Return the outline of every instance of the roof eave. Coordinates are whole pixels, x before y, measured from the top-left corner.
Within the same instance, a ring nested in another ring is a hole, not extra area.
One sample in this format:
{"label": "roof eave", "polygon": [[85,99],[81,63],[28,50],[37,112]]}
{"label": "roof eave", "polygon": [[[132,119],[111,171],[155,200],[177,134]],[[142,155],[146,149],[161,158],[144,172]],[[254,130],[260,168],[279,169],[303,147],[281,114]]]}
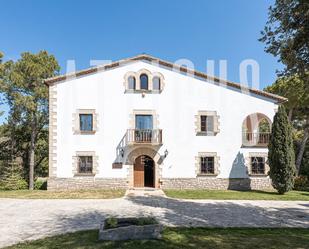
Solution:
{"label": "roof eave", "polygon": [[135,56],[116,61],[109,64],[102,65],[82,70],[68,74],[61,75],[50,78],[44,80],[44,82],[48,87],[54,83],[63,81],[71,79],[85,75],[102,71],[108,70],[119,66],[133,61],[144,60],[157,63],[160,65],[171,68],[175,68],[184,73],[188,73],[195,76],[205,79],[214,81],[215,83],[224,84],[228,86],[250,92],[271,99],[278,101],[275,103],[280,104],[288,101],[288,99],[278,95],[255,89],[243,86],[241,84],[225,80],[212,76],[206,74],[196,70],[189,69],[185,67],[166,61],[160,59],[146,54],[140,54]]}

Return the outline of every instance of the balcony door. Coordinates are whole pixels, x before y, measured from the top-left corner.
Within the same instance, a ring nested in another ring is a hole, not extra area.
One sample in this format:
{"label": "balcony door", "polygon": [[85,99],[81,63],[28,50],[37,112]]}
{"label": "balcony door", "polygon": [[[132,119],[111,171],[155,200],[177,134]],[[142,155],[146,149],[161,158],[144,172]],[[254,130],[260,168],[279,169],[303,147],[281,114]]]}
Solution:
{"label": "balcony door", "polygon": [[151,115],[136,115],[135,118],[135,142],[151,142],[152,140],[153,120],[153,116]]}
{"label": "balcony door", "polygon": [[135,129],[138,130],[152,130],[153,128],[153,116],[151,115],[136,115],[135,118]]}

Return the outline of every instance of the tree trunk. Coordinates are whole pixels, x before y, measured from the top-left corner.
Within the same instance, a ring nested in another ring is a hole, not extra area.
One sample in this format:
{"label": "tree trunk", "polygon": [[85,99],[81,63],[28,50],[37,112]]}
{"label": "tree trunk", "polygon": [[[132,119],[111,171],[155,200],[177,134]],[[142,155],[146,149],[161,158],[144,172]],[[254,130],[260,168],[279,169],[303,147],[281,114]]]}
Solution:
{"label": "tree trunk", "polygon": [[29,190],[33,190],[34,188],[34,172],[35,154],[35,148],[36,130],[36,117],[34,113],[32,117],[31,128],[31,138],[29,150]]}
{"label": "tree trunk", "polygon": [[293,112],[293,108],[291,108],[288,113],[288,118],[291,123],[292,120]]}
{"label": "tree trunk", "polygon": [[301,164],[303,156],[303,155],[305,151],[306,144],[309,137],[309,132],[308,128],[305,128],[304,135],[302,141],[301,141],[299,150],[297,156],[295,164],[296,166],[297,171],[297,175],[301,174],[300,173]]}

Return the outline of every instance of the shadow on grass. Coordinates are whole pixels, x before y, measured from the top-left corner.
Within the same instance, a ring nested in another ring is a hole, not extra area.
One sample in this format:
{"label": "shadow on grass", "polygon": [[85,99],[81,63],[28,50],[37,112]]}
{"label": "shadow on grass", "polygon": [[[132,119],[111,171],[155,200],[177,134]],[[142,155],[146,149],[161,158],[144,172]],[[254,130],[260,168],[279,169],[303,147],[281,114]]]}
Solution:
{"label": "shadow on grass", "polygon": [[[282,195],[275,191],[271,191],[255,190],[249,190],[251,191],[247,191],[249,192],[262,194],[274,196],[285,196],[283,195]],[[298,194],[305,196],[309,196],[309,192],[307,193],[301,192]],[[245,192],[243,191],[238,191],[241,192]]]}
{"label": "shadow on grass", "polygon": [[280,196],[280,194],[278,192],[272,191],[254,190],[249,190],[245,191],[238,191],[236,192],[241,192],[254,193],[263,194],[275,196]]}

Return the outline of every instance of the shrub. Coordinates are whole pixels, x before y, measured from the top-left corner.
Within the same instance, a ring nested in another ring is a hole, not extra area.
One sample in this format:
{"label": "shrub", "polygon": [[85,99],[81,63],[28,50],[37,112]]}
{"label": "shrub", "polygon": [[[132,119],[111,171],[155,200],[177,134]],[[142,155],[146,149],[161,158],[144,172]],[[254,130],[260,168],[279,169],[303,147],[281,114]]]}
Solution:
{"label": "shrub", "polygon": [[137,225],[141,226],[144,225],[156,224],[158,223],[156,219],[152,217],[141,217],[143,218],[138,218],[137,221]]}
{"label": "shrub", "polygon": [[27,181],[22,177],[22,173],[21,166],[17,161],[12,161],[14,162],[6,162],[4,166],[2,174],[0,177],[0,189],[5,190],[16,190],[27,189],[28,185]]}
{"label": "shrub", "polygon": [[117,218],[113,217],[111,217],[105,220],[105,227],[108,228],[116,228],[118,223],[118,222]]}
{"label": "shrub", "polygon": [[34,188],[36,190],[47,190],[47,182],[46,180],[38,179],[35,181]]}
{"label": "shrub", "polygon": [[137,218],[133,217],[125,218],[118,218],[112,217],[105,220],[104,228],[107,229],[115,228],[118,227],[134,225],[139,226],[143,226],[147,225],[158,224],[157,220],[155,218],[151,217],[143,217]]}
{"label": "shrub", "polygon": [[305,191],[309,191],[309,180],[307,176],[300,176],[295,178],[294,186],[294,190]]}
{"label": "shrub", "polygon": [[28,188],[28,184],[26,180],[20,177],[12,176],[13,177],[9,177],[3,180],[1,180],[0,187],[0,189],[5,190],[19,190],[26,189]]}

